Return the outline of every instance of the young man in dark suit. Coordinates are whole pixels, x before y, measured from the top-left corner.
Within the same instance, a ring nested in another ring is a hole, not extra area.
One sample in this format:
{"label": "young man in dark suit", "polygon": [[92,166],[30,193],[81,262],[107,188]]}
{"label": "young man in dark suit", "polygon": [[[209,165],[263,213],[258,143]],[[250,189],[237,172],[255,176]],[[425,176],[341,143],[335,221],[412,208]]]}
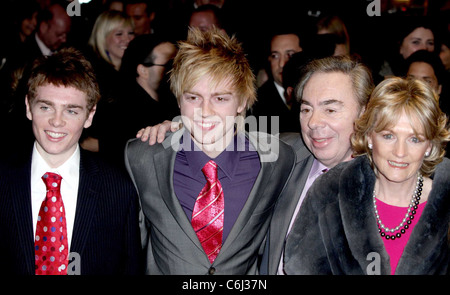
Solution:
{"label": "young man in dark suit", "polygon": [[98,86],[90,63],[75,49],[64,49],[47,58],[41,58],[34,63],[28,83],[28,92],[25,100],[27,118],[31,120],[35,141],[34,145],[30,146],[28,154],[7,155],[8,159],[0,160],[0,232],[2,260],[1,274],[138,274],[141,270],[141,247],[139,234],[138,199],[133,185],[126,175],[100,160],[97,156],[81,149],[78,142],[83,130],[91,125],[99,96]]}

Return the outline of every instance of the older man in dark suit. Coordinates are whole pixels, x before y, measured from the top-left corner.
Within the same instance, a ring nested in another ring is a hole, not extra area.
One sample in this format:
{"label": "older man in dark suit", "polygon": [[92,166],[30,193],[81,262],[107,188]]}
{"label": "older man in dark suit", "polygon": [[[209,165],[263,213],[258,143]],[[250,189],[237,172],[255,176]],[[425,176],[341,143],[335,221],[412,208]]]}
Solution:
{"label": "older man in dark suit", "polygon": [[276,206],[270,228],[265,250],[261,264],[261,274],[284,274],[284,246],[293,224],[297,217],[303,201],[309,188],[319,176],[340,163],[352,160],[352,149],[350,143],[350,136],[353,132],[354,121],[361,115],[364,110],[373,86],[371,75],[369,69],[361,63],[346,57],[328,57],[314,60],[305,65],[299,64],[300,76],[292,81],[298,81],[297,92],[292,94],[300,101],[300,118],[301,134],[295,133],[280,134],[280,139],[292,146],[296,153],[296,161],[294,170]]}

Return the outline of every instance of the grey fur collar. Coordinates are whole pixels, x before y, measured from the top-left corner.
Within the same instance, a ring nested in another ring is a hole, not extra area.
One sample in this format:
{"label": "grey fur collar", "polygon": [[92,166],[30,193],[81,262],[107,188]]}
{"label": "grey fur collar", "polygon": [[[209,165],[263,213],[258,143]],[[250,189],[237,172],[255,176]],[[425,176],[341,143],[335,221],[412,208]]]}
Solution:
{"label": "grey fur collar", "polygon": [[[376,219],[373,210],[372,196],[375,180],[375,176],[366,157],[360,157],[344,165],[343,169],[330,170],[329,174],[336,173],[339,178],[339,206],[346,237],[353,256],[365,271],[368,265],[367,256],[370,252],[377,252],[381,258],[381,274],[390,274],[389,256],[384,248],[382,239],[379,235]],[[437,256],[444,255],[443,259],[448,259],[448,249],[440,249],[444,244],[441,239],[447,239],[450,205],[450,162],[447,158],[438,167],[433,176],[433,187],[424,210],[420,219],[413,231],[397,267],[396,274],[408,274],[441,273],[440,266],[423,262],[436,261]]]}

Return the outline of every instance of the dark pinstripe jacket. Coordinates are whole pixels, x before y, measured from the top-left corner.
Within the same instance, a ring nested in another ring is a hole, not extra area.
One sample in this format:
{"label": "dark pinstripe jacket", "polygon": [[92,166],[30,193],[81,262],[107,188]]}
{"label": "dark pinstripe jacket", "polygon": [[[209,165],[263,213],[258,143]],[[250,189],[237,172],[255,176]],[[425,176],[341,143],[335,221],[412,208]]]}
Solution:
{"label": "dark pinstripe jacket", "polygon": [[[69,271],[73,265],[82,269],[74,269],[75,273],[88,274],[137,274],[142,272],[142,261],[138,219],[138,198],[134,186],[125,174],[101,161],[97,156],[81,149],[80,164],[80,175],[78,196],[70,253],[79,253],[79,257],[69,260]],[[35,273],[33,224],[32,223],[30,178],[31,174],[31,152],[23,159],[9,155],[8,161],[1,160],[0,165],[0,252],[2,256],[0,275],[6,274],[31,275]]]}

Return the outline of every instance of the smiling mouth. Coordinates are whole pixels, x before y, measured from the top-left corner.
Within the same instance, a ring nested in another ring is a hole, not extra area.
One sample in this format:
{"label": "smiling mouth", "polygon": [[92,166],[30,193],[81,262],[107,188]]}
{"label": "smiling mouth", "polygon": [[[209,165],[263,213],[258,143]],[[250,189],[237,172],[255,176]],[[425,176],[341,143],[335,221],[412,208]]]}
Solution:
{"label": "smiling mouth", "polygon": [[313,145],[317,148],[325,147],[329,145],[331,142],[331,138],[327,137],[317,138],[311,137],[311,141]]}
{"label": "smiling mouth", "polygon": [[48,131],[45,131],[46,134],[52,138],[58,139],[63,137],[67,135],[66,133],[60,133]]}
{"label": "smiling mouth", "polygon": [[214,122],[207,122],[199,121],[195,121],[195,124],[202,128],[203,129],[209,130],[214,128],[216,125],[216,123]]}
{"label": "smiling mouth", "polygon": [[388,160],[388,162],[391,166],[400,168],[404,168],[408,166],[408,164],[406,163],[400,163]]}

